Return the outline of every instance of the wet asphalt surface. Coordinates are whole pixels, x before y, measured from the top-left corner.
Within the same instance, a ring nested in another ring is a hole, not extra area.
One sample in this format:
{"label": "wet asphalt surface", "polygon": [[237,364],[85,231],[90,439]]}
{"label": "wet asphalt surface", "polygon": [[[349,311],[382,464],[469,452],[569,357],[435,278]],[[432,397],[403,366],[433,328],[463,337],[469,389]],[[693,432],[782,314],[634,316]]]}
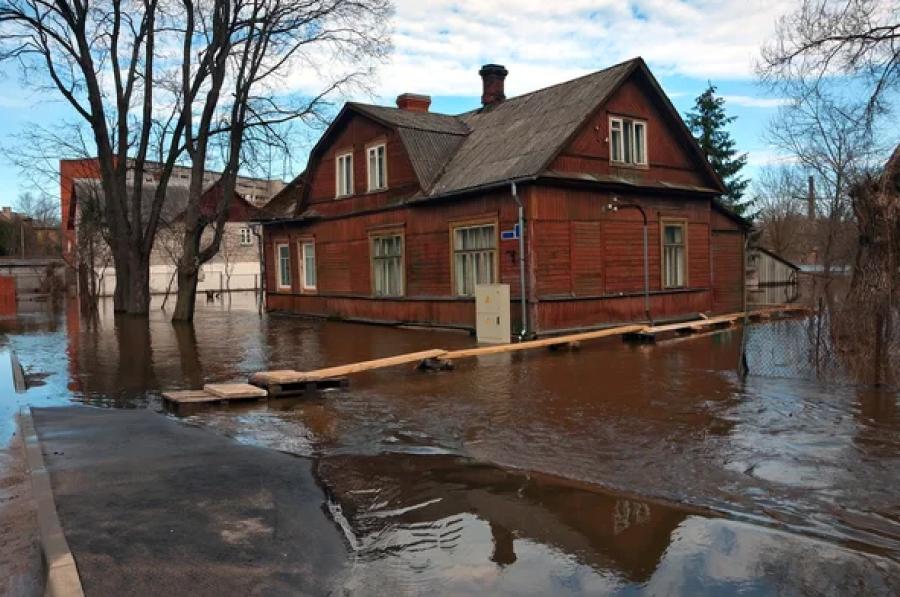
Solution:
{"label": "wet asphalt surface", "polygon": [[270,450],[236,443],[210,431],[180,424],[144,410],[118,411],[73,407],[33,410],[33,416],[51,476],[60,519],[88,595],[272,595],[325,594],[331,592],[347,563],[347,551],[341,531],[323,512],[325,496],[313,477],[311,461]]}

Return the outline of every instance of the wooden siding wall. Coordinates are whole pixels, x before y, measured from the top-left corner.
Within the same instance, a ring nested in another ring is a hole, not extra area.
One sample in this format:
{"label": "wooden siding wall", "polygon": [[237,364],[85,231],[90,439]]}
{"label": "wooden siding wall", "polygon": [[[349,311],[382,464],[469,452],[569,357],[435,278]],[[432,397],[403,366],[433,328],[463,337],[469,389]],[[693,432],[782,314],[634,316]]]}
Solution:
{"label": "wooden siding wall", "polygon": [[756,250],[752,252],[750,258],[751,263],[750,265],[755,271],[755,281],[758,286],[793,284],[797,282],[797,277],[796,269],[765,252]]}
{"label": "wooden siding wall", "polygon": [[[409,197],[419,189],[418,181],[401,139],[394,130],[362,116],[354,114],[348,121],[344,128],[335,132],[325,152],[310,174],[309,200],[306,206],[314,209],[322,215],[336,215],[381,208],[390,203],[393,199]],[[369,193],[367,189],[367,147],[379,140],[384,140],[386,145],[386,157],[388,189],[384,191]],[[336,200],[336,179],[335,160],[337,155],[345,152],[352,149],[354,176],[354,195]]]}
{"label": "wooden siding wall", "polygon": [[[594,115],[552,164],[551,169],[563,172],[583,172],[607,175],[612,174],[635,180],[663,181],[672,183],[705,186],[715,186],[703,172],[702,166],[692,152],[679,142],[683,135],[651,95],[645,82],[633,79],[625,83],[598,113]],[[616,167],[610,163],[609,146],[609,119],[611,115],[637,118],[647,122],[647,145],[648,167]]]}
{"label": "wooden siding wall", "polygon": [[[713,232],[712,238],[713,244],[712,258],[714,263],[713,284],[713,313],[725,313],[739,311],[743,306],[743,299],[744,281],[743,258],[744,250],[743,235],[736,231],[717,230]],[[741,267],[735,267],[734,264],[741,264]]]}
{"label": "wooden siding wall", "polygon": [[[528,190],[531,242],[535,259],[536,281],[532,299],[536,300],[535,318],[540,330],[566,329],[615,321],[643,319],[643,225],[639,210],[624,208],[612,213],[603,210],[615,194],[563,188],[532,187]],[[668,198],[618,195],[621,203],[640,203],[648,214],[648,257],[652,315],[657,318],[707,311],[711,308],[710,253],[710,202],[704,199]],[[687,287],[675,290],[663,290],[660,260],[661,244],[660,218],[678,219],[687,222]]]}
{"label": "wooden siding wall", "polygon": [[[293,287],[290,292],[268,292],[268,308],[320,315],[394,322],[415,322],[472,327],[474,320],[473,300],[455,297],[452,283],[450,225],[472,219],[496,219],[500,230],[513,228],[517,216],[515,204],[505,190],[483,196],[453,200],[301,224],[273,224],[266,227],[265,244],[268,289],[275,288],[274,243],[289,242],[292,249]],[[602,211],[613,195],[577,189],[530,185],[521,189],[527,208],[527,252],[533,278],[529,278],[529,317],[538,331],[574,328],[643,318],[643,272],[641,216],[636,210],[624,209],[612,213]],[[710,310],[713,306],[710,202],[705,199],[620,196],[621,202],[638,201],[648,210],[651,305],[655,319]],[[369,236],[373,231],[402,228],[405,246],[405,297],[397,299],[372,298]],[[687,288],[673,290],[661,289],[659,218],[679,219],[688,223]],[[498,240],[499,282],[511,285],[514,327],[519,313],[518,242]],[[316,242],[318,288],[314,294],[300,292],[298,240],[310,238]],[[740,257],[724,252],[719,258],[722,289],[741,278]],[[730,234],[740,240],[742,235],[736,229]]]}
{"label": "wooden siding wall", "polygon": [[[321,315],[409,322],[436,323],[450,325],[471,326],[474,320],[474,299],[456,297],[452,283],[450,225],[468,221],[497,221],[501,230],[511,229],[517,220],[517,209],[507,191],[466,200],[408,207],[317,222],[306,225],[279,224],[267,226],[264,247],[267,265],[267,288],[275,289],[274,244],[289,242],[292,248],[293,287],[290,293],[269,292],[269,307]],[[402,228],[404,237],[405,296],[399,299],[373,298],[369,240],[370,234],[382,229],[394,229]],[[297,242],[304,238],[313,238],[316,244],[318,285],[315,295],[300,293]],[[513,298],[519,298],[518,241],[500,241],[498,231],[499,282],[510,285]]]}

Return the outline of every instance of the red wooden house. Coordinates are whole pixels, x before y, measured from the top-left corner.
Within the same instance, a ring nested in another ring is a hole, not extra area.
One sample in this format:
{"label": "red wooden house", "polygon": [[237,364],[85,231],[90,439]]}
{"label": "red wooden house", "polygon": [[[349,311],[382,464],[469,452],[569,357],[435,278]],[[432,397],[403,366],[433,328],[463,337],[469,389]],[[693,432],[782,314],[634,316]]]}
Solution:
{"label": "red wooden house", "polygon": [[482,108],[456,116],[428,112],[430,97],[410,94],[398,96],[396,108],[347,103],[311,152],[305,174],[282,192],[297,200],[293,215],[265,224],[264,241],[268,310],[369,321],[417,323],[473,328],[475,319],[474,284],[496,282],[510,285],[514,332],[524,324],[530,334],[646,319],[642,213],[647,216],[649,309],[655,320],[694,313],[735,311],[742,307],[745,222],[716,202],[724,187],[642,59],[637,58],[583,77],[509,99],[504,96],[506,69],[495,64],[482,67]]}

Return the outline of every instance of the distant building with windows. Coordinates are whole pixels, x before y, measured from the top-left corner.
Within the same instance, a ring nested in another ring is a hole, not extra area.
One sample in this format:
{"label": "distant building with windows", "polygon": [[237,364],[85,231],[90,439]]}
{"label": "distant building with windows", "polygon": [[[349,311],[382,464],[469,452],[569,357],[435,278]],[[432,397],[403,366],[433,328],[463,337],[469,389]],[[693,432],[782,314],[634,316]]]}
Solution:
{"label": "distant building with windows", "polygon": [[741,310],[744,293],[744,241],[749,224],[720,203],[724,185],[642,59],[637,58],[588,75],[509,99],[503,93],[507,69],[494,63],[482,67],[482,107],[457,116],[430,112],[430,97],[406,93],[397,98],[397,108],[348,102],[311,151],[305,172],[274,198],[283,216],[264,224],[267,309],[355,320],[475,328],[475,285],[509,284],[514,328],[537,334],[647,318],[647,305],[654,319]]}
{"label": "distant building with windows", "polygon": [[[219,252],[201,268],[198,290],[220,292],[262,289],[259,226],[256,222],[267,217],[264,206],[274,194],[285,186],[282,181],[240,177],[231,203]],[[61,161],[62,178],[68,185],[62,194],[64,211],[62,215],[65,259],[77,269],[92,268],[100,297],[113,295],[116,282],[115,270],[107,244],[95,227],[85,220],[85,209],[90,205],[101,206],[103,197],[96,169],[96,160]],[[169,184],[160,218],[160,225],[151,255],[150,274],[150,290],[154,295],[177,290],[176,270],[183,238],[182,220],[188,201],[189,168],[177,167]],[[218,173],[207,172],[203,179],[206,184],[201,201],[201,209],[211,220],[221,195]],[[143,185],[142,218],[148,218],[157,186],[151,168]],[[89,283],[88,274],[78,275],[78,285]],[[211,227],[204,234],[204,243],[212,237]]]}

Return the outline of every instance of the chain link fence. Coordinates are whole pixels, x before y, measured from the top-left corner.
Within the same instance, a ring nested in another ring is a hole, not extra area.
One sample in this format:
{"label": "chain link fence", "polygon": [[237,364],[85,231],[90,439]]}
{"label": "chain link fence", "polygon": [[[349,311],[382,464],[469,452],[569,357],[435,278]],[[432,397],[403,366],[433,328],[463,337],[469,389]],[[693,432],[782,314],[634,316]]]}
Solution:
{"label": "chain link fence", "polygon": [[900,305],[894,304],[879,312],[865,313],[842,306],[840,299],[844,294],[844,288],[828,288],[834,294],[830,299],[822,292],[801,302],[811,308],[807,315],[766,319],[744,327],[739,371],[745,375],[859,385],[900,386]]}

